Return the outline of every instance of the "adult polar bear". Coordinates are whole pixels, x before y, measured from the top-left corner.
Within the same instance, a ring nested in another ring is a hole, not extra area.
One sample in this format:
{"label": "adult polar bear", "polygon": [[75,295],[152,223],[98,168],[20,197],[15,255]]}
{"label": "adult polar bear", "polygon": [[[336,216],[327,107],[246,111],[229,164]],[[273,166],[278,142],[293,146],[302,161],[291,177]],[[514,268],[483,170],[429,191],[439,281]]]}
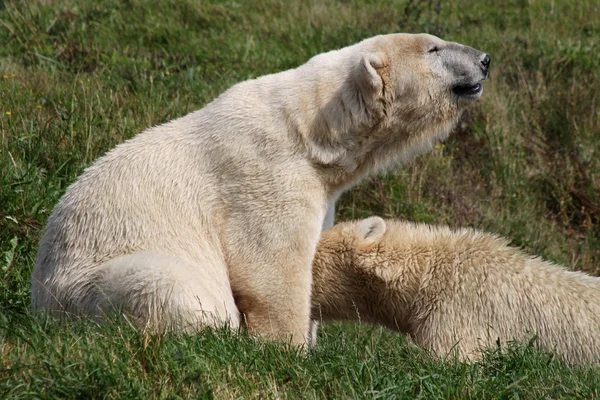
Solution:
{"label": "adult polar bear", "polygon": [[480,96],[490,56],[465,46],[428,35],[392,34],[374,37],[352,46],[318,55],[299,68],[239,83],[201,110],[147,131],[123,143],[95,162],[67,191],[49,219],[40,246],[32,278],[32,308],[79,314],[95,314],[113,304],[149,322],[173,325],[182,330],[227,319],[235,328],[243,311],[249,330],[270,338],[301,344],[309,339],[312,263],[321,228],[333,224],[333,204],[341,192],[375,170],[408,160],[446,137],[463,109]]}

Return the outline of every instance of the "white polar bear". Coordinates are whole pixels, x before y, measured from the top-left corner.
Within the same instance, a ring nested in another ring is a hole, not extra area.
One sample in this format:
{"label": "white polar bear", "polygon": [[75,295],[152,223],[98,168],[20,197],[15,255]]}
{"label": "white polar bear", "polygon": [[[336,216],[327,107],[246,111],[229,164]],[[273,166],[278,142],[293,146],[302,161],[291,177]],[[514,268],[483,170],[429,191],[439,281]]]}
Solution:
{"label": "white polar bear", "polygon": [[518,249],[509,246],[504,238],[468,229],[452,230],[444,226],[433,226],[396,221],[385,221],[376,216],[362,221],[342,223],[322,233],[313,268],[313,318],[328,320],[360,320],[380,324],[407,334],[419,345],[443,357],[457,350],[460,359],[475,360],[481,355],[480,349],[513,340],[529,340],[537,333],[537,344],[548,350],[554,350],[571,363],[586,364],[600,362],[600,278],[568,270],[524,253]]}
{"label": "white polar bear", "polygon": [[240,311],[244,313],[249,330],[269,338],[301,344],[310,339],[309,326],[312,261],[322,227],[333,223],[333,204],[341,193],[374,171],[410,160],[447,136],[464,108],[482,95],[481,81],[487,77],[489,56],[471,48],[427,35],[394,34],[374,37],[342,49],[318,55],[298,68],[237,84],[199,111],[149,130],[116,147],[91,165],[65,194],[47,222],[32,276],[32,305],[33,309],[93,315],[115,305],[147,322],[194,330],[205,324],[227,321],[234,327],[240,323]]}

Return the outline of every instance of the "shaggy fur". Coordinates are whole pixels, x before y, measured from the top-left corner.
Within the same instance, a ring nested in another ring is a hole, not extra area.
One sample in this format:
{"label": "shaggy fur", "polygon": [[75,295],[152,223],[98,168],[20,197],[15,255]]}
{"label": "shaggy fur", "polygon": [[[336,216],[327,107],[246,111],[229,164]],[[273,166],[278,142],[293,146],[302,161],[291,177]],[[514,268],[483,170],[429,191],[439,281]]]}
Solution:
{"label": "shaggy fur", "polygon": [[426,35],[393,35],[373,37],[350,47],[318,55],[299,68],[239,83],[202,109],[138,135],[101,157],[68,189],[49,219],[38,252],[32,280],[32,307],[37,310],[95,315],[115,306],[147,322],[193,330],[206,324],[228,321],[234,327],[239,324],[241,310],[251,332],[301,345],[309,338],[310,302],[312,260],[322,227],[333,223],[333,203],[341,192],[378,169],[404,162],[446,137],[463,109],[482,94],[479,82],[487,77],[486,55],[471,48]]}
{"label": "shaggy fur", "polygon": [[428,226],[373,217],[362,221],[343,223],[323,232],[314,263],[313,316],[324,320],[355,319],[377,323],[407,334],[419,345],[441,356],[457,350],[460,359],[476,359],[483,347],[495,345],[496,341],[527,340],[538,334],[537,343],[547,350],[555,350],[572,363],[598,363],[600,354],[600,279],[578,272],[573,272],[535,257],[528,256],[518,249],[509,246],[503,238],[469,229],[453,230],[443,226]]}

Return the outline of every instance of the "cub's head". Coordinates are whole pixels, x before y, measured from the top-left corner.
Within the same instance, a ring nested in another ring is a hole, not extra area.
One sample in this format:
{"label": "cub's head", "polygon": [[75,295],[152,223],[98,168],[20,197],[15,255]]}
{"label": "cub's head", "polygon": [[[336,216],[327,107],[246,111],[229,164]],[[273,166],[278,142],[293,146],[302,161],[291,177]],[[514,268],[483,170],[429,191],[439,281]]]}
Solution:
{"label": "cub's head", "polygon": [[405,258],[415,258],[403,248],[404,230],[403,222],[385,221],[377,216],[358,221],[340,223],[322,233],[313,268],[313,290],[312,294],[313,318],[322,318],[326,320],[353,319],[376,323],[404,332],[409,332],[409,314],[411,310],[410,304],[414,298],[419,286],[419,277],[406,266],[411,264]]}
{"label": "cub's head", "polygon": [[337,248],[337,251],[346,252],[369,247],[376,245],[381,241],[385,234],[387,229],[386,222],[380,217],[374,216],[363,220],[343,222],[335,225],[321,233],[321,246],[329,246]]}
{"label": "cub's head", "polygon": [[334,264],[344,270],[349,271],[358,266],[357,264],[364,264],[362,258],[367,257],[378,252],[378,246],[380,246],[386,236],[388,228],[385,221],[381,218],[377,216],[358,221],[349,221],[340,223],[322,232],[315,258],[316,261],[315,266],[321,263],[332,265]]}
{"label": "cub's head", "polygon": [[385,291],[386,282],[373,274],[378,262],[372,262],[368,253],[373,254],[377,247],[377,243],[384,235],[386,231],[386,224],[380,217],[372,217],[361,221],[340,223],[323,232],[315,256],[313,266],[313,289],[312,294],[313,318],[329,320],[353,319],[360,315],[366,316],[369,321],[380,322],[375,315],[368,315],[373,309],[372,302],[380,293]]}

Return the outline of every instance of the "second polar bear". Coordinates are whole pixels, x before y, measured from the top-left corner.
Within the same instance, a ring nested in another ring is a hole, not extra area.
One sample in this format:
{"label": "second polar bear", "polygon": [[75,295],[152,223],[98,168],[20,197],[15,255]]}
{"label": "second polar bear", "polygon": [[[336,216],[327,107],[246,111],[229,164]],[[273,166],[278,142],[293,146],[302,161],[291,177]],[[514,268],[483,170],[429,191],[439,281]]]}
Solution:
{"label": "second polar bear", "polygon": [[333,205],[339,194],[379,169],[407,161],[446,138],[464,108],[480,97],[491,58],[480,51],[428,35],[393,34],[374,37],[349,47],[316,56],[298,68],[239,83],[200,110],[135,136],[94,162],[66,192],[48,220],[38,252],[32,278],[32,306],[35,310],[94,315],[114,306],[147,321],[192,330],[203,324],[227,320],[236,327],[242,311],[251,332],[301,345],[309,340],[310,302],[313,257],[322,227],[333,224]]}
{"label": "second polar bear", "polygon": [[573,363],[597,363],[600,359],[600,278],[570,271],[535,257],[528,256],[518,249],[508,246],[506,239],[469,229],[452,230],[444,226],[432,226],[396,221],[385,221],[376,216],[359,222],[341,223],[323,233],[314,264],[313,315],[324,320],[357,319],[380,324],[409,335],[415,343],[441,356],[457,351],[460,359],[477,359],[482,348],[494,346],[498,339],[503,343],[510,340],[528,340],[537,333],[539,345],[548,350],[554,350]]}

